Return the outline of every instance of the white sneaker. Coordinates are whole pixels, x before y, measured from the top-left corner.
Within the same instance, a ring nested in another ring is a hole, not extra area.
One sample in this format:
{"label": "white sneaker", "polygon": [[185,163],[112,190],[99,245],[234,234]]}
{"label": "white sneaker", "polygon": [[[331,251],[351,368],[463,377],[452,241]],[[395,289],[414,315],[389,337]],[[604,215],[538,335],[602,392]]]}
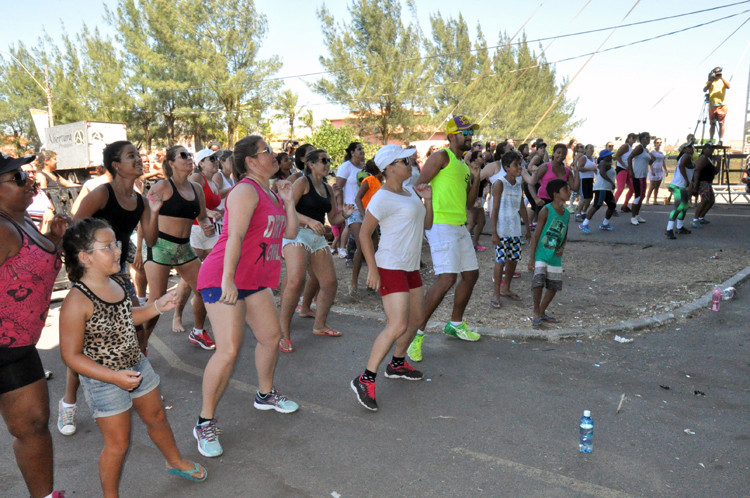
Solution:
{"label": "white sneaker", "polygon": [[63,400],[61,399],[58,405],[59,410],[58,417],[57,426],[60,433],[66,436],[73,435],[76,431],[75,418],[76,410],[76,406],[68,407],[70,408],[63,407]]}
{"label": "white sneaker", "polygon": [[638,226],[639,224],[639,222],[637,218],[631,218],[630,223],[635,226]]}
{"label": "white sneaker", "polygon": [[343,248],[339,248],[338,251],[338,257],[341,259],[345,259],[347,255],[347,251]]}
{"label": "white sneaker", "polygon": [[646,220],[644,219],[639,215],[637,215],[636,218],[639,223],[646,223]]}

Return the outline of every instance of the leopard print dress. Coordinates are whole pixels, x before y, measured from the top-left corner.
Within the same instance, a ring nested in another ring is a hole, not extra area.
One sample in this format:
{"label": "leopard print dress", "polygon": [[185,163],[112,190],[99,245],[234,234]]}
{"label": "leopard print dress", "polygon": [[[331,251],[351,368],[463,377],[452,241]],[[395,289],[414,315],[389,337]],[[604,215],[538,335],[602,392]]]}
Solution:
{"label": "leopard print dress", "polygon": [[94,294],[86,285],[79,281],[73,283],[73,287],[77,288],[93,303],[94,312],[85,325],[83,354],[98,363],[115,371],[130,369],[139,362],[141,353],[139,347],[132,315],[132,302],[122,282],[116,278],[111,277],[124,291],[123,299],[115,303],[106,302]]}

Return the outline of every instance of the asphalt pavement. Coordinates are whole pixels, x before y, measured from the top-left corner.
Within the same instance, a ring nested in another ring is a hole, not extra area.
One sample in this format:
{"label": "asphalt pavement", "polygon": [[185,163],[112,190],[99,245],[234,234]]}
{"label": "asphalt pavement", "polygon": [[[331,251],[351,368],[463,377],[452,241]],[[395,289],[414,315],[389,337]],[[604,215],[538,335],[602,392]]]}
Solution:
{"label": "asphalt pavement", "polygon": [[[634,335],[632,344],[614,343],[612,336],[555,343],[484,338],[477,343],[466,343],[438,334],[429,334],[424,345],[425,359],[419,366],[429,380],[410,382],[378,378],[379,412],[371,413],[359,406],[347,383],[363,369],[371,343],[382,324],[342,315],[332,316],[331,324],[346,334],[338,339],[312,336],[309,320],[293,319],[296,353],[280,357],[276,385],[302,406],[299,412],[291,415],[256,411],[252,406],[255,377],[252,357],[254,341],[248,333],[233,379],[218,409],[224,455],[212,460],[199,456],[191,432],[200,404],[200,373],[210,353],[189,345],[185,334],[169,333],[166,320],[159,324],[149,357],[162,379],[162,389],[177,441],[184,454],[203,463],[211,473],[205,483],[192,483],[166,474],[162,457],[149,440],[140,420],[133,423],[132,443],[122,480],[122,496],[457,496],[667,496],[746,495],[750,457],[749,409],[750,289],[744,285],[735,300],[724,302],[719,313],[706,311],[683,323]],[[51,421],[55,450],[56,487],[67,490],[69,496],[97,496],[100,492],[96,463],[103,439],[81,398],[77,433],[69,438],[59,434]],[[27,496],[6,435],[0,439],[0,468],[5,496]],[[56,374],[49,384],[53,408],[64,390],[64,371],[56,345],[46,337],[42,359]],[[593,454],[579,454],[577,424],[583,410],[591,409],[595,424]]]}

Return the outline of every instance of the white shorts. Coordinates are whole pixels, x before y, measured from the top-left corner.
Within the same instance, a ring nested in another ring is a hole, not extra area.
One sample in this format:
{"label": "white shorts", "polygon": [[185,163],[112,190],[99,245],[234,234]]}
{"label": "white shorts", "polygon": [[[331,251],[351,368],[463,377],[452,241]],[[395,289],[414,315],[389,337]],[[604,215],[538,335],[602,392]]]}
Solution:
{"label": "white shorts", "polygon": [[435,275],[447,273],[457,274],[466,271],[478,270],[478,262],[470,235],[465,225],[452,225],[435,223],[431,229],[425,231],[428,242],[430,246]]}
{"label": "white shorts", "polygon": [[190,246],[196,249],[210,251],[218,241],[219,237],[218,232],[214,233],[214,235],[210,237],[206,236],[201,226],[199,225],[194,225],[191,227]]}

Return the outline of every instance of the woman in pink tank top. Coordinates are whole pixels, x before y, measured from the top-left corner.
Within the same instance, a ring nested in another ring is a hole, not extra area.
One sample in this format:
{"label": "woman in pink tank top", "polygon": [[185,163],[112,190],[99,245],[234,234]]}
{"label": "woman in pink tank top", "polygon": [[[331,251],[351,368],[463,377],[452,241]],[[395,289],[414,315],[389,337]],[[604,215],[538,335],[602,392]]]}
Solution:
{"label": "woman in pink tank top", "polygon": [[25,480],[29,493],[33,496],[47,496],[53,492],[53,454],[51,436],[48,428],[49,416],[49,393],[41,360],[35,346],[39,339],[47,317],[53,285],[61,264],[58,247],[69,220],[68,216],[56,215],[51,224],[49,233],[42,235],[26,212],[38,190],[34,178],[22,170],[21,166],[34,160],[34,156],[15,159],[0,153],[0,271],[0,413],[14,439],[13,443],[18,466]]}
{"label": "woman in pink tank top", "polygon": [[[551,202],[551,198],[547,193],[547,184],[554,179],[559,179],[567,181],[572,192],[577,192],[579,188],[580,182],[579,174],[576,168],[567,168],[564,164],[568,149],[565,144],[557,144],[554,146],[552,159],[549,163],[541,165],[532,176],[522,170],[523,180],[530,186],[529,190],[538,206],[542,206]],[[534,187],[538,182],[540,185],[537,192]]]}
{"label": "woman in pink tank top", "polygon": [[270,190],[270,179],[278,168],[270,146],[259,136],[249,136],[235,143],[233,163],[234,177],[240,180],[227,197],[225,206],[224,229],[217,243],[202,265],[198,279],[198,287],[204,300],[215,334],[216,350],[204,370],[202,407],[193,433],[197,440],[199,450],[204,456],[215,457],[224,453],[216,434],[215,409],[230,377],[242,342],[246,324],[250,326],[258,342],[255,351],[255,361],[259,390],[256,394],[254,404],[257,409],[290,413],[298,410],[298,405],[278,392],[273,384],[281,334],[278,314],[271,289],[278,286],[280,277],[282,237],[293,239],[297,236],[298,223],[291,185],[287,180],[276,181],[278,195]]}

